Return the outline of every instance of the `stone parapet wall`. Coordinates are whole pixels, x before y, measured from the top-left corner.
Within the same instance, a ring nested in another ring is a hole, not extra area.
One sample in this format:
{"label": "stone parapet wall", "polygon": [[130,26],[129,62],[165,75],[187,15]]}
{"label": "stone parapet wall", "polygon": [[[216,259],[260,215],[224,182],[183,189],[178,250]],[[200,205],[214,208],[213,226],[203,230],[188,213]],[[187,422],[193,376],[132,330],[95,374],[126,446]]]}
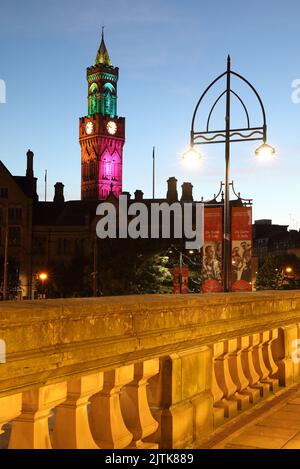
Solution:
{"label": "stone parapet wall", "polygon": [[232,294],[180,295],[152,295],[25,302],[0,302],[0,339],[6,344],[6,363],[0,363],[0,427],[11,434],[6,438],[11,448],[38,448],[42,447],[67,448],[114,448],[139,447],[184,448],[202,441],[219,426],[284,386],[289,386],[300,379],[296,341],[300,336],[300,291],[285,292],[263,292]]}

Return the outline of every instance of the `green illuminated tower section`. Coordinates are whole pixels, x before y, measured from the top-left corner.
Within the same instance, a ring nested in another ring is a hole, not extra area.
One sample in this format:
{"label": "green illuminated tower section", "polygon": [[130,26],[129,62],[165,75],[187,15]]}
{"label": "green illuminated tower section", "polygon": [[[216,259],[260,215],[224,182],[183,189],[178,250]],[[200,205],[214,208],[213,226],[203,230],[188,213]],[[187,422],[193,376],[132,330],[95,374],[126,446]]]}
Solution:
{"label": "green illuminated tower section", "polygon": [[112,66],[104,40],[103,29],[100,46],[93,66],[87,68],[88,94],[88,115],[80,118],[79,137],[81,148],[81,164],[82,168],[81,183],[81,199],[86,200],[105,200],[112,191],[117,198],[122,190],[122,169],[123,147],[125,140],[125,118],[117,116],[117,84],[119,71],[118,67]]}

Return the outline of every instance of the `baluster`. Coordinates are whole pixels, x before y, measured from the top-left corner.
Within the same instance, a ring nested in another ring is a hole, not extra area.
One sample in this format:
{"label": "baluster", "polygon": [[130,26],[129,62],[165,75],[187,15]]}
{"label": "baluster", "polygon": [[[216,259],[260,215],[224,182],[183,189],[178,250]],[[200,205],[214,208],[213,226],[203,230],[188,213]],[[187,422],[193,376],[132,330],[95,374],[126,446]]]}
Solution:
{"label": "baluster", "polygon": [[152,442],[141,441],[154,434],[158,427],[158,423],[153,417],[150,410],[147,397],[147,392],[148,380],[159,373],[159,359],[152,359],[134,365],[134,378],[132,382],[127,385],[122,389],[120,397],[122,413],[125,423],[128,429],[133,435],[133,440],[130,446],[141,449],[157,449],[158,445]]}
{"label": "baluster", "polygon": [[260,342],[259,334],[253,334],[248,337],[249,340],[248,345],[242,352],[242,359],[243,369],[248,380],[250,385],[248,389],[254,389],[259,390],[260,396],[261,397],[265,396],[269,391],[269,388],[268,384],[259,382],[260,376],[257,371],[255,365],[257,353],[254,349]]}
{"label": "baluster", "polygon": [[22,414],[14,420],[12,426],[12,430],[9,444],[9,448],[16,449],[51,449],[52,445],[50,440],[48,420],[52,409],[63,402],[66,399],[67,389],[66,381],[62,383],[44,386],[23,393],[22,406]]}
{"label": "baluster", "polygon": [[274,341],[278,339],[278,329],[274,329],[269,332],[269,338],[265,343],[263,347],[264,360],[270,372],[270,377],[273,378],[277,375],[278,369],[278,367],[275,362],[273,354],[273,345]]}
{"label": "baluster", "polygon": [[[249,380],[246,375],[246,371],[244,368],[245,364],[245,360],[242,360],[243,352],[248,353],[247,349],[248,349],[250,341],[248,336],[245,336],[237,338],[237,346],[236,353],[233,354],[233,359],[230,363],[232,371],[233,378],[237,385],[237,389],[240,394],[245,395],[249,397],[249,402],[253,403],[257,402],[260,398],[260,390],[258,389],[251,388]],[[249,368],[248,359],[247,362],[247,368]]]}
{"label": "baluster", "polygon": [[237,400],[238,404],[238,409],[242,410],[246,409],[251,401],[251,397],[246,390],[249,384],[249,382],[245,375],[243,371],[241,359],[241,338],[229,339],[226,344],[228,365],[228,372],[232,379],[235,385],[237,393],[232,397]]}
{"label": "baluster", "polygon": [[6,424],[20,415],[22,406],[22,394],[21,393],[17,394],[3,397],[0,397],[0,436],[5,431],[1,428]]}
{"label": "baluster", "polygon": [[268,380],[269,371],[265,364],[263,359],[262,346],[262,341],[263,339],[261,333],[255,333],[250,338],[250,342],[253,347],[252,355],[253,353],[253,360],[254,366],[259,376],[259,381],[256,385],[260,387],[261,396],[266,396],[271,390],[271,384]]}
{"label": "baluster", "polygon": [[278,388],[278,379],[273,378],[273,375],[277,372],[278,368],[275,363],[273,359],[272,350],[271,345],[276,336],[277,338],[276,330],[272,331],[265,331],[260,334],[261,347],[259,352],[260,354],[260,362],[263,363],[263,366],[266,371],[264,371],[264,375],[261,379],[261,382],[269,384],[271,392],[276,392]]}
{"label": "baluster", "polygon": [[92,434],[99,447],[108,449],[111,448],[122,449],[129,445],[132,440],[132,434],[125,425],[121,411],[120,402],[120,392],[123,386],[129,383],[133,380],[134,373],[134,369],[133,365],[128,365],[104,373],[104,379],[103,390],[94,395],[90,400],[91,404],[90,421]]}
{"label": "baluster", "polygon": [[164,370],[166,363],[166,357],[161,357],[159,360],[159,373],[150,378],[148,382],[147,391],[147,396],[149,407],[154,418],[158,423],[158,427],[154,435],[151,436],[151,440],[154,442],[161,442],[161,420],[163,409],[163,405],[164,379]]}
{"label": "baluster", "polygon": [[243,410],[249,406],[249,398],[247,395],[238,393],[237,390],[237,386],[232,377],[229,366],[230,353],[236,351],[237,347],[237,342],[235,338],[230,341],[224,341],[224,353],[216,359],[216,367],[217,379],[224,393],[224,397],[226,398],[226,401],[236,401],[238,410]]}
{"label": "baluster", "polygon": [[234,399],[230,399],[236,391],[236,387],[231,378],[228,367],[228,363],[227,354],[225,350],[225,345],[223,341],[213,345],[214,353],[213,378],[212,387],[213,385],[214,407],[224,409],[224,416],[230,418],[236,415],[238,407],[238,402]]}
{"label": "baluster", "polygon": [[55,425],[53,433],[53,447],[56,449],[99,449],[93,438],[90,429],[88,417],[88,402],[90,397],[100,391],[103,386],[103,373],[97,373],[72,380],[67,383],[67,400],[58,406],[56,410]]}
{"label": "baluster", "polygon": [[224,423],[225,417],[225,410],[223,405],[221,405],[222,400],[224,396],[224,394],[217,382],[216,380],[215,371],[214,361],[213,359],[212,374],[212,379],[211,390],[213,398],[213,424],[214,428],[216,428],[223,423]]}

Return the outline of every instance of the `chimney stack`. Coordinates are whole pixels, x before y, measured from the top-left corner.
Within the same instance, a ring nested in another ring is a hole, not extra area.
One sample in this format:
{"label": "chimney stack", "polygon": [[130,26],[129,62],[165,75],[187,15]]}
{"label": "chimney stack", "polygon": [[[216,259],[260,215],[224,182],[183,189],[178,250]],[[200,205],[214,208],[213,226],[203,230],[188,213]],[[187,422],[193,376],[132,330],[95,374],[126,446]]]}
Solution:
{"label": "chimney stack", "polygon": [[34,177],[33,165],[33,161],[34,153],[29,149],[27,152],[27,159],[26,180],[26,186],[28,195],[37,201],[38,200],[38,196],[36,191],[37,183],[37,178]]}
{"label": "chimney stack", "polygon": [[168,186],[167,195],[167,201],[170,203],[174,203],[172,202],[178,201],[177,184],[177,179],[174,177],[170,177],[167,181]]}
{"label": "chimney stack", "polygon": [[33,161],[34,153],[29,149],[27,152],[27,162],[26,177],[28,178],[32,178],[34,177],[33,166]]}
{"label": "chimney stack", "polygon": [[127,200],[130,200],[131,199],[131,195],[128,191],[125,191],[121,192],[121,195],[123,195],[127,197]]}
{"label": "chimney stack", "polygon": [[60,182],[57,182],[54,186],[55,190],[54,199],[53,198],[54,203],[60,204],[64,203],[64,184]]}
{"label": "chimney stack", "polygon": [[193,202],[193,186],[192,184],[188,182],[184,182],[182,185],[182,192],[181,201],[184,202]]}
{"label": "chimney stack", "polygon": [[134,192],[135,200],[140,201],[144,200],[143,199],[143,196],[144,194],[142,190],[137,190]]}

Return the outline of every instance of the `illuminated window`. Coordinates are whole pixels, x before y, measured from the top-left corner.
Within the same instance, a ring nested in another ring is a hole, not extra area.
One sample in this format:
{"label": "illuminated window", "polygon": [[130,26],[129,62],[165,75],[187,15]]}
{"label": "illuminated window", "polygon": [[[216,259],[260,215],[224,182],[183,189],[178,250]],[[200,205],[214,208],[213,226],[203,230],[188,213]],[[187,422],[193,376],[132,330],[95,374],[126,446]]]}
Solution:
{"label": "illuminated window", "polygon": [[88,111],[89,116],[99,112],[99,98],[98,87],[96,83],[94,83],[90,86],[89,90],[88,107],[89,108]]}
{"label": "illuminated window", "polygon": [[101,110],[103,115],[108,115],[112,118],[116,116],[116,100],[115,89],[112,84],[108,83],[106,83],[103,87],[103,103],[102,108]]}

